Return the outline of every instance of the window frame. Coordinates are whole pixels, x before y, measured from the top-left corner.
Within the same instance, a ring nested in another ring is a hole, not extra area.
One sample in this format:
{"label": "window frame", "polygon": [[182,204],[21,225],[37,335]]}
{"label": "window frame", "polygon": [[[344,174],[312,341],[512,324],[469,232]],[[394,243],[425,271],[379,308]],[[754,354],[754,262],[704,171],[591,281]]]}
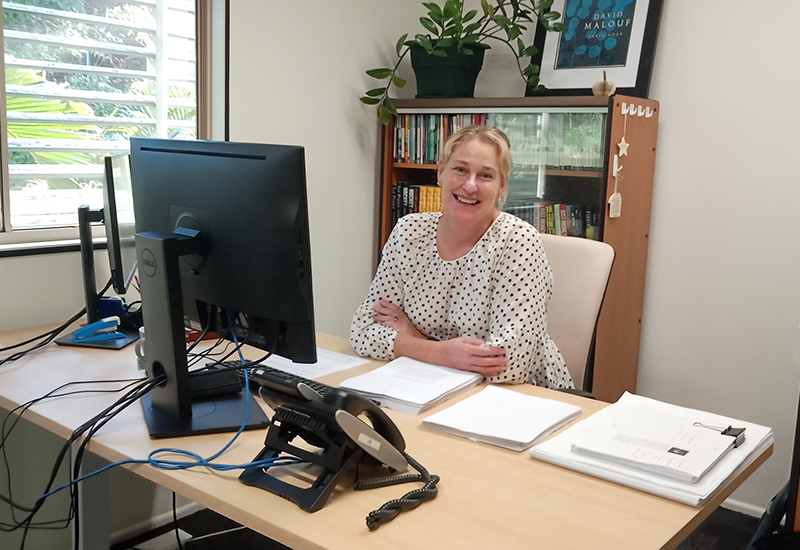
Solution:
{"label": "window frame", "polygon": [[[0,258],[78,251],[79,245],[77,225],[42,228],[21,229],[11,230],[9,156],[8,147],[6,101],[5,81],[0,90],[0,126],[3,130],[0,134]],[[211,97],[212,83],[211,69],[212,65],[212,0],[194,0],[195,13],[196,93],[197,117],[197,139],[211,139],[212,129]],[[96,249],[105,247],[105,230],[99,223],[93,227],[93,236]],[[5,56],[0,56],[0,74],[5,74]],[[4,26],[0,24],[0,43],[5,43]],[[5,13],[0,2],[0,21]]]}

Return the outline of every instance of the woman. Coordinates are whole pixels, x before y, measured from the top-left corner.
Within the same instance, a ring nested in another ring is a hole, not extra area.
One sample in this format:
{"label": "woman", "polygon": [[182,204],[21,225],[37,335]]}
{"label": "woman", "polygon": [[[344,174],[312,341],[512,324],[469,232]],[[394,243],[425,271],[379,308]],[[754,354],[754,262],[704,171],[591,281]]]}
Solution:
{"label": "woman", "polygon": [[351,326],[351,343],[358,354],[386,360],[404,355],[421,361],[480,373],[495,383],[530,383],[553,388],[573,388],[573,384],[560,353],[546,331],[546,307],[552,290],[552,275],[536,229],[524,221],[498,210],[498,204],[506,194],[511,165],[510,143],[506,135],[495,127],[471,126],[453,134],[446,143],[438,171],[444,213],[421,213],[401,217],[385,245],[383,257],[366,299],[356,313]]}

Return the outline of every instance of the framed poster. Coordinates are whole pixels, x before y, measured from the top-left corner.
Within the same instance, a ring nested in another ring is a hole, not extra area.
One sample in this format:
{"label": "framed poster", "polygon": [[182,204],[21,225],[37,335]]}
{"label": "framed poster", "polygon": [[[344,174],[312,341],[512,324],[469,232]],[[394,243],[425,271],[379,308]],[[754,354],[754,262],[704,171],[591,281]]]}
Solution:
{"label": "framed poster", "polygon": [[566,29],[562,32],[545,32],[542,26],[536,26],[539,51],[532,61],[540,66],[540,81],[547,89],[540,92],[527,91],[525,95],[592,95],[591,87],[595,82],[603,80],[603,70],[607,75],[607,79],[616,85],[618,93],[639,97],[647,97],[651,75],[657,34],[663,0],[555,0],[553,9],[562,13]]}

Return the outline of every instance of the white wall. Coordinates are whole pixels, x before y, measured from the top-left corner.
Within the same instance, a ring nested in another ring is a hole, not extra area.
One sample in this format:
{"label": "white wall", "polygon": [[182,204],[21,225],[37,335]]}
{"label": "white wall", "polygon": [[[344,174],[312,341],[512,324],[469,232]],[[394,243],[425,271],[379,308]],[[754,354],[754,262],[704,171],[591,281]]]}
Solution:
{"label": "white wall", "polygon": [[788,479],[797,408],[800,371],[791,350],[800,342],[800,247],[794,228],[800,196],[797,173],[800,108],[796,98],[800,84],[795,57],[800,45],[795,23],[800,17],[800,3],[793,0],[772,1],[762,6],[764,18],[758,17],[744,0],[671,0],[665,3],[650,96],[662,102],[652,215],[638,392],[654,398],[731,415],[775,428],[775,454],[732,498],[763,507]]}
{"label": "white wall", "polygon": [[[367,0],[288,2],[276,0],[239,0],[231,3],[231,103],[230,124],[232,140],[303,145],[306,150],[316,321],[317,330],[347,337],[353,313],[366,294],[376,260],[378,153],[380,135],[374,107],[364,106],[358,99],[365,91],[379,85],[364,72],[375,67],[392,67],[396,59],[394,48],[397,38],[420,27],[418,18],[426,12],[417,0]],[[513,71],[513,57],[496,47],[487,56],[476,87],[476,96],[522,95],[525,86],[520,77],[508,80]],[[401,75],[411,81],[399,94],[411,98],[415,92],[413,72],[406,60]]]}

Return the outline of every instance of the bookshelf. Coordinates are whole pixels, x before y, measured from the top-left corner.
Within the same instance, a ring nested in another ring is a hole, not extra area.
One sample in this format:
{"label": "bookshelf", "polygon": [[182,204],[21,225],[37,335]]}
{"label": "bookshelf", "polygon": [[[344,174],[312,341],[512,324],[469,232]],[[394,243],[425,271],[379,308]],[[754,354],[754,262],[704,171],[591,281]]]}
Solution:
{"label": "bookshelf", "polygon": [[[636,385],[659,110],[658,101],[616,95],[606,99],[587,96],[563,97],[425,99],[393,100],[399,114],[383,129],[380,189],[379,246],[384,245],[399,214],[430,209],[430,194],[435,192],[438,151],[451,129],[474,122],[498,126],[510,136],[514,161],[505,210],[530,222],[543,231],[603,240],[614,247],[616,256],[597,330],[594,362],[593,393],[601,400],[614,401],[626,391],[636,392]],[[614,156],[624,135],[628,154],[618,157],[619,175],[616,188],[623,198],[620,217],[609,217],[608,201],[615,189]]]}

